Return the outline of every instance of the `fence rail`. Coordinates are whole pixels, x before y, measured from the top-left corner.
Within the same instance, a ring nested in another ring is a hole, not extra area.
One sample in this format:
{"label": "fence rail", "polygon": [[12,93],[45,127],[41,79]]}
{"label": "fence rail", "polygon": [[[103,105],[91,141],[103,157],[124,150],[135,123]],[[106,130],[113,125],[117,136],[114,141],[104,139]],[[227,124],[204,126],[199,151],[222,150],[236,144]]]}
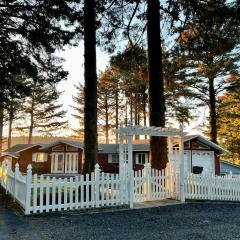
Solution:
{"label": "fence rail", "polygon": [[231,176],[226,176],[204,175],[198,175],[190,173],[186,173],[184,181],[185,189],[185,195],[186,199],[210,200],[233,201],[240,201],[240,178],[235,178]]}

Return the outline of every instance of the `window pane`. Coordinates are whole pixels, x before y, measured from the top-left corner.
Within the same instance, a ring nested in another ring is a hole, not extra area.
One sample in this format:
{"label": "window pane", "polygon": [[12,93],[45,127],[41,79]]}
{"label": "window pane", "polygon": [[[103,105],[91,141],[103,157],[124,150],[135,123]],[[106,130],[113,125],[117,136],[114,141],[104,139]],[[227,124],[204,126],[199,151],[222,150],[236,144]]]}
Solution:
{"label": "window pane", "polygon": [[63,155],[58,155],[58,162],[57,167],[58,171],[62,171],[63,169]]}
{"label": "window pane", "polygon": [[44,153],[37,153],[36,156],[36,161],[39,162],[44,162]]}

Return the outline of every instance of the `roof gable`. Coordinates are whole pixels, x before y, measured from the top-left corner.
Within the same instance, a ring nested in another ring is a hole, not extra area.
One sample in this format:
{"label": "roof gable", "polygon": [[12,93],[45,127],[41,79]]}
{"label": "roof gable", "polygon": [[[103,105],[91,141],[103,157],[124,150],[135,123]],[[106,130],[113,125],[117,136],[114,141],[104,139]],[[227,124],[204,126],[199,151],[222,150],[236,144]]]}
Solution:
{"label": "roof gable", "polygon": [[83,149],[83,143],[77,141],[63,140],[59,140],[57,141],[56,141],[45,146],[39,149],[40,150],[45,150],[51,148],[60,144],[64,144],[74,147],[81,149]]}

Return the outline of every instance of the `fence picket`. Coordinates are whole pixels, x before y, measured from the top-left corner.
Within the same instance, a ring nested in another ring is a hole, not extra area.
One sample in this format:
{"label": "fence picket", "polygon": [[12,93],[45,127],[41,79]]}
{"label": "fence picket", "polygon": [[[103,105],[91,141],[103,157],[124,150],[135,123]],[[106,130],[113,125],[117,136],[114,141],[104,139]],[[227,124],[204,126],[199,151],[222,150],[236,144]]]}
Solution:
{"label": "fence picket", "polygon": [[85,176],[81,175],[80,180],[80,204],[81,208],[84,208],[84,177]]}
{"label": "fence picket", "polygon": [[50,178],[51,177],[47,176],[46,181],[46,212],[49,212],[49,208],[50,206],[49,202],[50,192]]}
{"label": "fence picket", "polygon": [[95,205],[95,185],[94,172],[92,172],[91,175],[91,207],[93,208]]}
{"label": "fence picket", "polygon": [[72,210],[73,208],[73,179],[74,178],[70,177],[70,185],[69,190],[70,188],[69,199],[69,206],[70,204],[69,209]]}
{"label": "fence picket", "polygon": [[56,179],[54,176],[52,179],[52,211],[55,211],[56,207]]}
{"label": "fence picket", "polygon": [[75,182],[74,182],[75,184],[74,188],[75,186],[75,209],[78,209],[79,207],[79,179],[77,175],[75,178]]}
{"label": "fence picket", "polygon": [[44,181],[44,177],[42,174],[40,177],[40,213],[44,212],[43,211],[43,195]]}
{"label": "fence picket", "polygon": [[105,191],[103,190],[105,190],[104,185],[105,185],[104,176],[105,175],[103,171],[101,174],[101,205],[103,208],[104,204],[105,201],[104,200]]}
{"label": "fence picket", "polygon": [[58,204],[58,210],[61,211],[62,205],[61,207],[62,204],[62,200],[61,202],[62,198],[62,188],[61,184],[62,186],[61,182],[62,184],[62,180],[63,179],[59,178],[57,183],[58,189],[58,201],[57,206]]}
{"label": "fence picket", "polygon": [[86,174],[86,208],[89,208],[89,186],[90,188],[89,179],[89,174]]}

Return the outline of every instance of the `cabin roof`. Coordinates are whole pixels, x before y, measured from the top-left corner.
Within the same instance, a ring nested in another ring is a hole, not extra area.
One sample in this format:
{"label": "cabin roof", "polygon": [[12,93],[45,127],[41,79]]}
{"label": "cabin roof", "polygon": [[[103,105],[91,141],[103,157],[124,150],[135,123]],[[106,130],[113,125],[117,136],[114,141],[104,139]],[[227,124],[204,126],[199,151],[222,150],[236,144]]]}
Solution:
{"label": "cabin roof", "polygon": [[56,141],[46,145],[39,149],[40,150],[46,150],[52,147],[56,146],[60,144],[64,144],[72,146],[78,148],[83,149],[83,143],[79,142],[80,141],[64,140],[59,140],[57,141]]}
{"label": "cabin roof", "polygon": [[[46,150],[52,147],[60,144],[64,144],[72,146],[81,149],[83,149],[84,146],[82,142],[70,140],[60,140],[47,144],[18,144],[6,150],[3,155],[8,155],[14,157],[19,157],[19,153],[26,150],[30,149],[33,147],[37,146],[41,147],[37,150]],[[184,137],[184,142],[197,138],[196,139],[208,146],[212,147],[212,148],[217,150],[221,153],[225,152],[227,151],[223,148],[204,137],[199,135],[188,135]],[[99,153],[118,153],[119,151],[119,144],[99,144],[99,145],[98,149]],[[150,147],[149,140],[141,140],[137,142],[139,143],[133,143],[133,151],[150,151]],[[177,142],[175,142],[174,145],[177,145]]]}
{"label": "cabin roof", "polygon": [[9,155],[13,157],[18,158],[20,154],[20,152],[30,149],[37,146],[43,147],[42,146],[46,144],[17,144],[8,149],[4,151],[3,156],[5,155]]}

